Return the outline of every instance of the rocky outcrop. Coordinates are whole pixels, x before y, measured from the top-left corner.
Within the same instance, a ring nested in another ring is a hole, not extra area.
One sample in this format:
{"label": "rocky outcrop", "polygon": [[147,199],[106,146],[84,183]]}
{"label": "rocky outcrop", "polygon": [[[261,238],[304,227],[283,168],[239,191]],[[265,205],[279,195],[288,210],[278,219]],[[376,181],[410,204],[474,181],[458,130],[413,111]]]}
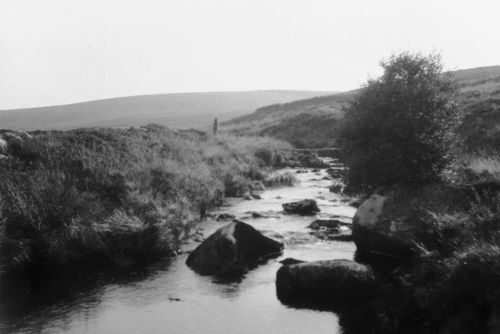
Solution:
{"label": "rocky outcrop", "polygon": [[350,260],[328,260],[326,261],[302,262],[283,266],[277,271],[276,286],[278,298],[285,303],[297,301],[309,300],[333,302],[337,299],[342,298],[352,298],[369,296],[375,293],[377,289],[377,283],[374,274],[370,268],[366,266]]}
{"label": "rocky outcrop", "polygon": [[373,194],[360,205],[353,219],[353,237],[359,253],[387,256],[401,258],[408,258],[418,253],[421,246],[431,247],[436,238],[429,235],[421,219],[430,213],[441,214],[450,214],[467,210],[474,196],[470,189],[435,183],[422,186],[417,188],[399,187],[377,191]]}
{"label": "rocky outcrop", "polygon": [[318,206],[316,201],[312,199],[305,199],[300,201],[281,204],[285,212],[290,214],[309,215],[314,215],[321,211],[320,210]]}
{"label": "rocky outcrop", "polygon": [[284,245],[263,235],[251,226],[240,221],[235,221],[222,227],[209,237],[192,252],[187,259],[186,264],[192,269],[200,274],[209,275],[240,275],[252,267],[265,260],[281,254]]}

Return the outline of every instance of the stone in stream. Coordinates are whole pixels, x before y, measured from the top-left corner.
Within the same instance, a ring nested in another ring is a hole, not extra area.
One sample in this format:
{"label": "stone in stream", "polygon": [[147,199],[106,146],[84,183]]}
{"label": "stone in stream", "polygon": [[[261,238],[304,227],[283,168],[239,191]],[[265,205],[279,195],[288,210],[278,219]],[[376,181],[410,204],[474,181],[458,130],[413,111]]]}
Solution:
{"label": "stone in stream", "polygon": [[352,225],[335,219],[317,219],[311,223],[308,228],[314,230],[310,233],[320,239],[332,240],[339,241],[351,241],[353,240],[351,231],[350,226]]}
{"label": "stone in stream", "polygon": [[333,178],[336,179],[342,178],[345,175],[346,171],[345,169],[341,168],[330,168],[325,171]]}
{"label": "stone in stream", "polygon": [[337,299],[363,297],[371,296],[377,291],[378,285],[374,274],[368,266],[349,260],[328,260],[324,261],[304,262],[281,266],[277,273],[276,282],[277,295],[280,300],[285,303],[291,303],[299,301],[313,301],[322,302],[327,301],[335,302]]}
{"label": "stone in stream", "polygon": [[232,220],[236,218],[235,215],[230,214],[226,213],[221,213],[223,214],[219,214],[216,219],[218,221],[223,221]]}
{"label": "stone in stream", "polygon": [[200,274],[209,275],[237,276],[242,274],[252,267],[270,258],[281,255],[283,248],[283,244],[267,237],[263,235],[253,227],[241,221],[235,221],[220,228],[195,249],[188,257],[186,263],[189,267]]}
{"label": "stone in stream", "polygon": [[283,208],[286,213],[304,215],[314,215],[321,211],[320,210],[315,200],[311,199],[305,199],[300,201],[281,204]]}
{"label": "stone in stream", "polygon": [[334,184],[329,187],[329,191],[335,193],[341,193],[343,188],[342,185],[338,184]]}

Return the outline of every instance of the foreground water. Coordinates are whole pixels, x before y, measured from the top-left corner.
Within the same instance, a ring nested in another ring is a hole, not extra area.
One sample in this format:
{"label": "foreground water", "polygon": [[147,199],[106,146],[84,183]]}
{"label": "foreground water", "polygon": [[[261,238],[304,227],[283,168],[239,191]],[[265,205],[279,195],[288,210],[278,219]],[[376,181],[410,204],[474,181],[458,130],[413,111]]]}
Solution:
{"label": "foreground water", "polygon": [[[250,224],[267,235],[285,243],[284,254],[279,258],[271,260],[251,271],[240,282],[219,282],[210,277],[197,275],[185,265],[186,254],[141,270],[129,272],[119,277],[94,279],[84,285],[68,278],[57,284],[44,286],[34,293],[26,293],[20,288],[19,295],[0,301],[0,333],[219,333],[339,333],[338,318],[334,313],[288,307],[277,301],[275,289],[275,274],[281,265],[278,261],[288,257],[304,260],[339,259],[353,259],[355,248],[353,243],[320,240],[310,234],[307,226],[316,218],[284,215],[280,212],[282,203],[308,198],[316,199],[321,209],[320,217],[328,218],[334,216],[348,222],[356,210],[346,205],[347,199],[328,191],[332,181],[322,179],[327,175],[324,169],[316,173],[307,168],[307,172],[295,174],[300,181],[296,186],[263,191],[261,200],[233,199],[216,213],[230,213]],[[225,223],[210,219],[202,224],[203,236],[207,236]],[[249,211],[264,212],[274,217],[255,219],[248,215]],[[197,243],[186,244],[186,249],[192,249]]]}

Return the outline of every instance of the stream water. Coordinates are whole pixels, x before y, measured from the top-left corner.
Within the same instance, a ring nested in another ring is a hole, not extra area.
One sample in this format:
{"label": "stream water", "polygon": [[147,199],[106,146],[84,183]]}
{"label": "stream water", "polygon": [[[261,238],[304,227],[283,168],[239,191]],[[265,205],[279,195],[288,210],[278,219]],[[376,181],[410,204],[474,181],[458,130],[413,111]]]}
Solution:
{"label": "stream water", "polygon": [[[286,244],[283,255],[252,270],[239,282],[220,282],[208,276],[200,276],[185,266],[186,254],[171,260],[166,260],[141,270],[126,273],[123,278],[103,278],[95,280],[83,287],[73,282],[71,278],[65,278],[62,283],[27,296],[22,293],[7,300],[0,301],[0,333],[170,333],[336,333],[340,332],[337,316],[331,312],[292,308],[281,304],[276,297],[275,286],[275,275],[281,265],[278,261],[290,257],[303,260],[340,259],[353,259],[355,248],[353,242],[326,241],[315,238],[307,227],[314,219],[334,217],[349,222],[355,211],[341,195],[329,192],[328,188],[333,181],[322,179],[327,175],[324,169],[317,172],[308,169],[303,173],[296,173],[298,169],[290,169],[300,181],[296,186],[264,190],[261,200],[231,199],[226,206],[214,213],[229,213],[250,224],[267,235]],[[283,214],[281,204],[307,198],[316,199],[321,210],[317,217],[305,217]],[[224,224],[213,219],[209,219],[200,226],[205,237]],[[268,218],[252,218],[249,211],[263,212],[274,217]],[[194,248],[199,243],[192,241],[185,249]]]}

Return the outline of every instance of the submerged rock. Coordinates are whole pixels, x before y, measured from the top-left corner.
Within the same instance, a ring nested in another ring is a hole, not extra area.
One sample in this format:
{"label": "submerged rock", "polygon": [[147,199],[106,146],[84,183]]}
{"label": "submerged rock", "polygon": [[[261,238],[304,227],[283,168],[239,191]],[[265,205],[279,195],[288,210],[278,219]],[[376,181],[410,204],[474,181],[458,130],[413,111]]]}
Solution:
{"label": "submerged rock", "polygon": [[370,268],[366,266],[350,260],[328,260],[326,261],[302,262],[282,266],[277,273],[276,284],[277,294],[279,299],[284,302],[290,302],[306,300],[329,301],[334,301],[338,298],[343,298],[347,297],[352,298],[369,296],[375,293],[378,288],[375,276]]}
{"label": "submerged rock", "polygon": [[248,224],[239,221],[235,221],[224,226],[218,230],[197,247],[188,257],[186,263],[189,267],[200,274],[213,275],[240,275],[255,265],[264,260],[281,255],[283,248],[283,244],[265,236]]}
{"label": "submerged rock", "polygon": [[282,204],[283,210],[287,213],[303,215],[314,215],[321,211],[320,210],[315,200],[311,199],[305,199],[300,201],[287,203]]}

